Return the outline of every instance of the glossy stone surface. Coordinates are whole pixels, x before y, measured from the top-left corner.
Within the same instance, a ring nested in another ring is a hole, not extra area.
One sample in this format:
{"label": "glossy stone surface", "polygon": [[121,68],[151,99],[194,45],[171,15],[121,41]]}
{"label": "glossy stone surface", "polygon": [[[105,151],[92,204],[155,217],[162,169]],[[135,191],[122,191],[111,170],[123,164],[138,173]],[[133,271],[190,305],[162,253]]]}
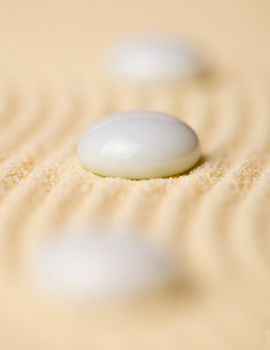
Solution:
{"label": "glossy stone surface", "polygon": [[107,62],[107,68],[110,74],[116,79],[124,80],[128,82],[140,84],[159,84],[177,82],[181,82],[197,75],[205,68],[201,58],[193,47],[180,40],[173,38],[161,36],[146,36],[127,40],[120,43],[114,47],[109,55]]}
{"label": "glossy stone surface", "polygon": [[31,273],[40,289],[55,297],[59,297],[64,300],[73,300],[106,301],[137,297],[152,293],[164,288],[176,279],[176,271],[168,256],[152,245],[141,237],[141,231],[138,235],[127,232],[107,231],[97,234],[93,229],[89,232],[55,235],[41,247],[40,251],[35,255],[31,265]]}
{"label": "glossy stone surface", "polygon": [[78,155],[81,162],[85,168],[97,174],[112,177],[120,177],[132,179],[141,179],[165,177],[179,174],[191,168],[198,160],[200,156],[200,150],[198,138],[193,130],[186,124],[174,117],[166,114],[152,111],[131,111],[127,112],[117,113],[103,120],[90,128],[82,137],[79,143],[78,150]]}

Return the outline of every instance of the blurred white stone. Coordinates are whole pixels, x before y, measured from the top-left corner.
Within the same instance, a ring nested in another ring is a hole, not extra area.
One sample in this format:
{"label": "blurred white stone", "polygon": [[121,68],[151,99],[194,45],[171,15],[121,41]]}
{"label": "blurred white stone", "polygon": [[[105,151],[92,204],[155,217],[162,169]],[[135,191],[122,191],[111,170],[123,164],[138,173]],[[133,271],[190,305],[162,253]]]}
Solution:
{"label": "blurred white stone", "polygon": [[117,234],[109,232],[98,234],[77,233],[72,235],[60,235],[52,237],[50,241],[43,245],[34,257],[30,266],[31,274],[39,288],[51,295],[70,300],[79,300],[102,301],[123,299],[151,294],[164,288],[174,281],[177,275],[175,268],[170,257],[148,243],[142,237],[131,234]]}
{"label": "blurred white stone", "polygon": [[204,69],[204,64],[201,57],[192,46],[178,39],[164,36],[146,36],[133,39],[132,38],[115,45],[107,57],[106,66],[109,72],[115,79],[122,80],[132,83],[139,84],[164,84],[181,82],[197,75]]}

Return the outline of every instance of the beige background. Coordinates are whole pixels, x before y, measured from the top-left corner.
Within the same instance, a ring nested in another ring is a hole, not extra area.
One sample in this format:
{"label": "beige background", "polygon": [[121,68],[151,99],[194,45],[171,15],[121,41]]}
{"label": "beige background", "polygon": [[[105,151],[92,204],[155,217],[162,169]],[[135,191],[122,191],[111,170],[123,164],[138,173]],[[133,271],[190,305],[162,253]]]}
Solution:
{"label": "beige background", "polygon": [[[0,5],[0,215],[1,246],[0,349],[114,349],[257,350],[266,348],[270,325],[270,253],[269,219],[270,209],[270,116],[269,97],[270,45],[270,3],[266,1],[213,1],[209,0],[199,1],[135,1],[125,0],[53,1],[1,0]],[[105,311],[95,312],[91,309],[62,308],[56,303],[33,296],[21,274],[23,263],[42,237],[46,237],[55,227],[87,225],[100,221],[113,225],[139,225],[155,241],[174,248],[181,255],[186,271],[186,279],[178,293],[160,296],[156,299],[126,308],[121,305],[111,306]],[[110,112],[141,107],[173,112],[194,127],[200,137],[204,156],[200,164],[187,174],[175,178],[141,181],[101,178],[84,171],[76,159],[76,144],[81,133],[94,121]],[[107,48],[117,39],[138,32],[166,32],[190,39],[210,61],[211,73],[206,79],[172,90],[162,88],[140,91],[112,84],[102,72],[101,63]]]}
{"label": "beige background", "polygon": [[5,1],[1,0],[1,63],[4,71],[18,67],[35,72],[46,71],[58,74],[70,72],[85,75],[91,72],[91,65],[97,62],[102,51],[112,40],[124,35],[140,32],[164,32],[175,33],[193,40],[205,49],[206,53],[218,63],[227,68],[241,69],[248,71],[252,68],[266,69],[269,65],[269,33],[270,29],[269,16],[269,2],[265,0],[256,1],[252,0],[226,1],[197,0],[185,1],[170,0],[166,1],[149,1],[113,0],[109,1],[87,0],[48,1],[14,0]]}

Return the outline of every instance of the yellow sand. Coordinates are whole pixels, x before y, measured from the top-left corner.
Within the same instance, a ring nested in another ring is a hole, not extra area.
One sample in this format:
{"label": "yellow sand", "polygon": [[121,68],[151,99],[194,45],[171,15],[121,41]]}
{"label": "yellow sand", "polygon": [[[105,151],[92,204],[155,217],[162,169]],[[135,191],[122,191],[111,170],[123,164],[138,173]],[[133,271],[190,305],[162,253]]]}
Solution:
{"label": "yellow sand", "polygon": [[[270,6],[268,1],[230,0],[153,1],[147,0],[78,0],[62,1],[2,0],[0,16],[1,47],[0,64],[0,228],[1,235],[0,275],[0,350],[35,349],[94,349],[242,350],[270,349],[270,78]],[[47,304],[31,297],[19,268],[39,241],[55,228],[65,225],[74,228],[100,222],[112,225],[136,225],[144,229],[151,239],[179,251],[186,266],[186,280],[178,295],[168,295],[131,307],[129,313],[118,304],[96,318],[91,310],[61,309],[51,301]],[[135,108],[150,108],[175,114],[192,126],[199,135],[204,156],[200,164],[187,174],[175,178],[138,181],[97,177],[81,168],[76,156],[76,144],[81,133],[96,120],[111,112]],[[100,72],[100,60],[106,47],[118,38],[137,31],[166,32],[187,37],[200,46],[213,71],[204,79],[173,90],[162,88],[143,91],[111,84]]]}

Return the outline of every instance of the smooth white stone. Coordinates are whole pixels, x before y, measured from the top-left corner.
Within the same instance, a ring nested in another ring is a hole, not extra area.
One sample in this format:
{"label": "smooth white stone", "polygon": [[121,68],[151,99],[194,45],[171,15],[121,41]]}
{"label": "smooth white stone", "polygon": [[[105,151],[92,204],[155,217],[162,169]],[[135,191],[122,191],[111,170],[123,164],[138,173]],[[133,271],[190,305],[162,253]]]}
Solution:
{"label": "smooth white stone", "polygon": [[113,114],[110,118],[103,120],[88,130],[82,137],[79,143],[78,150],[78,155],[84,167],[99,175],[114,177],[122,177],[132,179],[140,179],[164,177],[179,174],[191,168],[198,160],[200,156],[200,150],[198,138],[193,130],[186,124],[174,117],[163,113],[148,111],[132,111]]}
{"label": "smooth white stone", "polygon": [[130,298],[151,294],[171,284],[177,276],[175,268],[167,255],[138,236],[112,232],[102,234],[76,233],[72,235],[55,236],[41,248],[34,258],[31,265],[32,275],[39,288],[53,296],[59,297],[64,300],[73,300],[106,301]]}
{"label": "smooth white stone", "polygon": [[109,55],[106,65],[109,72],[115,78],[128,81],[133,83],[146,84],[159,84],[177,82],[182,81],[197,75],[205,68],[201,58],[195,50],[184,42],[173,38],[147,36],[139,38],[130,39],[116,45]]}

